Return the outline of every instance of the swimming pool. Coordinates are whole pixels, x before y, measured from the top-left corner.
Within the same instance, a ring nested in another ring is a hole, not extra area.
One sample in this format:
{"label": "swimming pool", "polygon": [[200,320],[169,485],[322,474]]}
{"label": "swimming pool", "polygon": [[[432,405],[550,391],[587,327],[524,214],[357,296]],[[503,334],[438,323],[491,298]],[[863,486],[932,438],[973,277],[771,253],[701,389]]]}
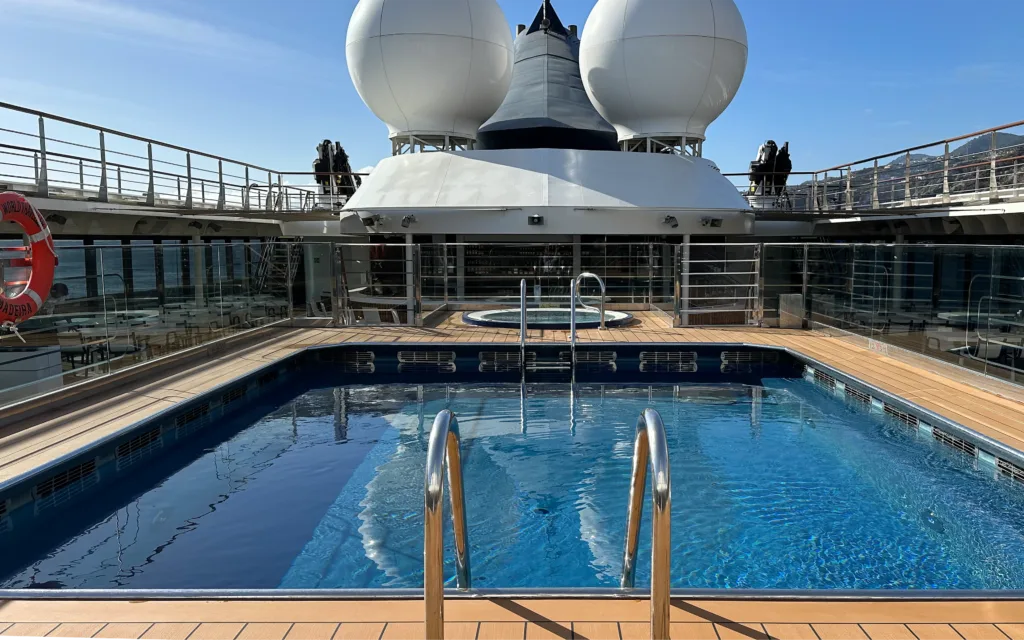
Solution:
{"label": "swimming pool", "polygon": [[[172,448],[143,455],[159,441],[137,436],[130,455],[142,461],[130,475],[103,485],[112,470],[100,466],[95,486],[88,486],[44,527],[28,518],[53,505],[36,505],[32,514],[13,512],[0,546],[19,552],[0,554],[0,587],[176,589],[397,589],[422,587],[423,469],[428,433],[435,413],[449,407],[458,415],[462,431],[469,534],[475,588],[535,588],[616,587],[620,576],[634,423],[641,410],[651,405],[661,412],[667,428],[672,469],[672,583],[674,588],[832,589],[1016,589],[1024,587],[1024,487],[980,467],[977,461],[902,423],[800,379],[766,379],[763,385],[715,384],[632,385],[388,384],[318,388],[313,380],[301,376],[269,392]],[[649,580],[649,509],[642,531],[638,585]],[[446,576],[454,576],[450,529],[446,526]]]}

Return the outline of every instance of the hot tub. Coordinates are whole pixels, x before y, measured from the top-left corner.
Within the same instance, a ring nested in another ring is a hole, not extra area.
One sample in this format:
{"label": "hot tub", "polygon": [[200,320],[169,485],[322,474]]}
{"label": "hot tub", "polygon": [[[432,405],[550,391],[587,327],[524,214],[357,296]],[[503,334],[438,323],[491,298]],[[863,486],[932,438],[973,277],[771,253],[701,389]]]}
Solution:
{"label": "hot tub", "polygon": [[[463,315],[463,322],[470,325],[509,328],[520,328],[521,312],[517,309],[505,309],[467,312]],[[546,329],[570,329],[570,309],[527,309],[527,323],[529,328]],[[576,309],[576,322],[579,329],[600,327],[600,316],[598,311],[582,309]],[[615,311],[605,311],[605,327],[613,327],[626,325],[632,321],[633,316],[627,313]]]}

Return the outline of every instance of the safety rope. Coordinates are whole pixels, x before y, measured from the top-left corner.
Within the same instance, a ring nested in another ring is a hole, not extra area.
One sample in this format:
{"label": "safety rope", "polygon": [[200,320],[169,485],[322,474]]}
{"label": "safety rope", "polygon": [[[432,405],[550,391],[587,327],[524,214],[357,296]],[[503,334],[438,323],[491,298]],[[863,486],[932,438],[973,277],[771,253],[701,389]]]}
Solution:
{"label": "safety rope", "polygon": [[23,343],[27,343],[23,336],[19,332],[16,324],[12,321],[7,320],[0,325],[0,331],[12,333]]}

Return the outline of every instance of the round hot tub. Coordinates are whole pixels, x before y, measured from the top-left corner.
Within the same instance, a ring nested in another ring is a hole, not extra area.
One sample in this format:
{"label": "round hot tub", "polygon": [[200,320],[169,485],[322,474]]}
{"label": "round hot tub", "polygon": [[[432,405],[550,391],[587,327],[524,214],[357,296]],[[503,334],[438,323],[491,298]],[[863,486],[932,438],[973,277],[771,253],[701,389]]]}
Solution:
{"label": "round hot tub", "polygon": [[[506,309],[466,312],[463,316],[463,322],[469,325],[520,329],[521,313],[518,309]],[[527,328],[536,329],[570,329],[570,309],[527,309]],[[580,329],[600,327],[600,312],[591,310],[576,309],[576,325]],[[605,311],[605,327],[616,327],[628,324],[633,318],[631,314],[615,311]]]}

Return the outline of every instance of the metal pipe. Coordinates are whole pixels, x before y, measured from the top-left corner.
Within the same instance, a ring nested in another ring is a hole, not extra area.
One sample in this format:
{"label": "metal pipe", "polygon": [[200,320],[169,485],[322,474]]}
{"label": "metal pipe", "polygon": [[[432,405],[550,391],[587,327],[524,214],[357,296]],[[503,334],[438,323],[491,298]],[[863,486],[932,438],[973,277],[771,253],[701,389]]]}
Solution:
{"label": "metal pipe", "polygon": [[573,349],[575,348],[577,330],[576,305],[576,281],[570,282],[570,343]]}
{"label": "metal pipe", "polygon": [[527,337],[527,283],[526,279],[522,279],[520,289],[520,308],[521,312],[520,335],[520,343],[521,349],[525,349]]}
{"label": "metal pipe", "polygon": [[456,573],[457,585],[460,590],[469,590],[471,583],[471,577],[461,456],[460,450],[461,442],[457,418],[450,410],[443,410],[437,414],[430,433],[425,472],[424,531],[424,589],[426,638],[441,640],[444,636],[444,599],[442,506],[443,500],[443,482],[442,477],[446,460],[456,555]]}
{"label": "metal pipe", "polygon": [[[601,293],[599,312],[600,314],[600,329],[603,330],[606,328],[605,323],[605,307],[606,287],[602,278],[594,273],[588,272],[583,272],[576,277],[575,284],[575,288],[576,296],[571,299],[571,304],[574,309],[576,304],[580,289],[580,284],[583,279],[588,277],[596,279],[600,287]],[[597,310],[582,303],[580,299],[580,303],[585,309],[598,311]]]}
{"label": "metal pipe", "polygon": [[636,561],[649,461],[652,474],[652,562],[651,595],[651,639],[655,640],[670,639],[670,569],[671,547],[671,481],[667,439],[663,422],[659,413],[649,407],[639,417],[636,424],[630,494],[627,521],[626,539],[621,584],[622,589],[633,589],[635,585]]}

